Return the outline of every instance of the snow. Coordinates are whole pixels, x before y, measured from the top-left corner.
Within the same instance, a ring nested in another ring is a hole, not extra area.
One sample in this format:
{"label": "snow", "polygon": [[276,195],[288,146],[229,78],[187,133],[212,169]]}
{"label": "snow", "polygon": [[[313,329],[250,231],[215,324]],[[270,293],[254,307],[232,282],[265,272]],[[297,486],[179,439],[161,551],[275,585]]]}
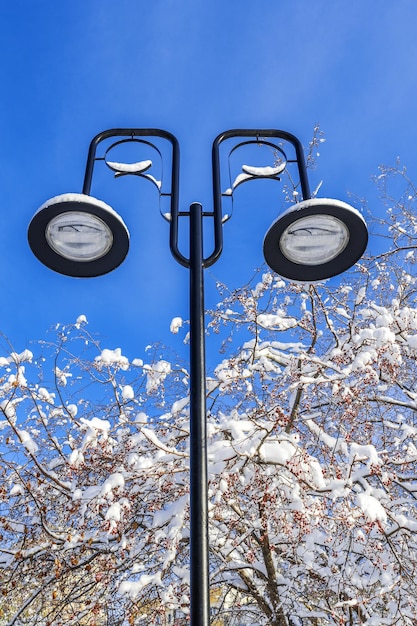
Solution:
{"label": "snow", "polygon": [[131,600],[133,600],[139,595],[143,588],[151,584],[158,586],[162,586],[161,576],[161,572],[157,572],[156,574],[142,574],[138,581],[123,581],[120,585],[118,591],[119,595],[128,595]]}
{"label": "snow", "polygon": [[238,175],[233,183],[232,187],[227,189],[227,190],[222,194],[227,196],[232,195],[234,189],[240,184],[244,182],[253,178],[254,177],[248,174],[243,173]]}
{"label": "snow", "polygon": [[25,362],[31,363],[33,360],[33,354],[30,350],[26,349],[20,353],[12,352],[8,358],[0,357],[0,366],[5,366],[13,363],[17,364]]}
{"label": "snow", "polygon": [[84,437],[82,445],[82,451],[90,444],[96,444],[98,436],[100,436],[104,439],[108,438],[109,431],[111,426],[109,420],[103,420],[94,416],[90,421],[85,418],[81,418],[80,421],[84,430],[86,431]]}
{"label": "snow", "polygon": [[17,362],[21,363],[22,362],[32,362],[33,358],[33,354],[30,350],[26,349],[21,353],[20,354],[12,353],[12,357],[17,360]]}
{"label": "snow", "polygon": [[181,580],[183,584],[189,584],[190,580],[190,572],[188,567],[184,567],[174,566],[173,569],[173,573]]}
{"label": "snow", "polygon": [[246,181],[251,180],[257,178],[273,178],[278,176],[281,172],[285,170],[286,166],[286,161],[276,166],[256,166],[242,165],[242,173],[237,176],[234,181],[231,188],[227,189],[222,195],[232,195],[234,189],[240,184]]}
{"label": "snow", "polygon": [[270,177],[277,176],[285,170],[286,166],[286,161],[276,166],[270,166],[258,167],[254,166],[242,165],[242,171],[245,173],[250,175],[254,177]]}
{"label": "snow", "polygon": [[81,315],[77,317],[76,324],[75,323],[76,328],[80,328],[83,324],[88,324],[87,319],[85,315]]}
{"label": "snow", "polygon": [[133,388],[129,385],[124,385],[122,388],[122,397],[125,402],[133,400],[135,396]]}
{"label": "snow", "polygon": [[177,334],[179,330],[182,326],[183,325],[183,321],[181,317],[174,317],[171,322],[170,327],[170,332],[174,334]]}
{"label": "snow", "polygon": [[66,408],[67,408],[67,410],[73,418],[77,416],[78,410],[77,406],[74,404],[68,404]]}
{"label": "snow", "polygon": [[370,464],[377,465],[381,464],[376,448],[370,444],[359,444],[352,442],[350,446],[350,463],[353,460],[369,460]]}
{"label": "snow", "polygon": [[7,381],[13,385],[11,386],[20,386],[24,387],[27,386],[27,381],[25,375],[25,367],[20,365],[17,369],[17,373],[13,374],[8,377]]}
{"label": "snow", "polygon": [[35,441],[33,440],[31,436],[27,431],[23,430],[19,430],[18,433],[20,439],[23,444],[29,453],[33,455],[36,454],[39,448]]}
{"label": "snow", "polygon": [[17,485],[13,485],[10,491],[10,496],[13,497],[20,495],[24,493],[24,489],[23,489],[22,485],[18,484]]}
{"label": "snow", "polygon": [[168,454],[168,456],[173,455],[179,457],[183,457],[187,456],[187,454],[177,450],[169,445],[165,443],[160,439],[158,437],[154,431],[148,428],[142,427],[141,432],[147,440],[151,443],[158,449]]}
{"label": "snow", "polygon": [[309,474],[309,477],[313,486],[318,489],[325,489],[327,486],[323,476],[323,472],[320,463],[315,459],[311,457],[305,465],[306,474]]}
{"label": "snow", "polygon": [[123,163],[108,161],[105,162],[110,168],[118,172],[131,173],[138,174],[147,170],[152,166],[152,160],[145,160],[140,162],[130,163]]}
{"label": "snow", "polygon": [[63,386],[63,387],[67,385],[67,379],[72,377],[72,373],[65,371],[61,370],[57,365],[55,368],[55,375],[59,384],[59,385]]}
{"label": "snow", "polygon": [[151,160],[145,160],[141,161],[132,163],[123,163],[119,162],[105,161],[109,168],[116,172],[115,177],[127,174],[142,175],[156,185],[159,190],[162,185],[162,181],[158,180],[153,176],[145,173],[153,164]]}
{"label": "snow", "polygon": [[8,421],[0,422],[2,428],[7,426],[8,422],[14,424],[16,420],[16,411],[14,403],[13,403],[8,400],[4,400],[0,402],[0,408],[3,413]]}
{"label": "snow", "polygon": [[257,318],[258,323],[264,328],[271,328],[288,329],[296,326],[298,321],[294,318],[283,315],[277,314],[260,314]]}
{"label": "snow", "polygon": [[259,453],[262,460],[268,463],[273,463],[285,465],[294,455],[296,451],[296,446],[291,441],[285,440],[280,441],[266,441],[261,447]]}
{"label": "snow", "polygon": [[377,521],[386,522],[388,517],[384,508],[378,499],[366,492],[358,493],[356,500],[357,500],[357,504],[364,514],[366,518],[370,521]]}
{"label": "snow", "polygon": [[356,209],[347,203],[339,200],[328,198],[309,198],[311,199],[304,200],[290,207],[280,214],[279,219],[283,218],[282,217],[295,211],[307,208],[312,208],[319,207],[323,205],[329,207],[342,208],[357,216],[365,223],[365,221],[361,213]]}
{"label": "snow", "polygon": [[85,464],[85,459],[84,455],[82,451],[78,449],[74,449],[71,453],[68,459],[69,464],[71,467],[78,468]]}
{"label": "snow", "polygon": [[47,388],[41,387],[38,390],[38,396],[40,399],[52,404],[54,403],[55,394],[53,393],[48,392]]}
{"label": "snow", "polygon": [[176,533],[178,528],[182,528],[184,523],[185,509],[188,503],[188,496],[184,496],[176,501],[169,504],[162,510],[155,512],[152,525],[154,529],[160,528],[169,523],[170,525],[170,529],[167,535],[171,536]]}
{"label": "snow", "polygon": [[81,422],[87,426],[89,428],[91,428],[95,430],[104,432],[108,432],[110,428],[110,423],[108,420],[104,420],[100,418],[94,417],[90,420],[88,420],[84,418],[81,418]]}
{"label": "snow", "polygon": [[415,335],[409,335],[407,336],[406,341],[409,347],[413,349],[417,349],[417,334],[413,334]]}
{"label": "snow", "polygon": [[346,455],[348,451],[348,447],[345,441],[342,437],[334,437],[330,435],[317,424],[313,419],[320,416],[320,414],[308,414],[305,418],[305,422],[308,427],[318,438],[321,441],[331,450],[335,452],[341,452]]}
{"label": "snow", "polygon": [[161,360],[151,365],[144,364],[143,368],[146,372],[147,376],[147,380],[146,389],[147,393],[152,393],[156,392],[159,387],[163,382],[167,376],[171,371],[171,367],[170,363],[164,360]]}
{"label": "snow", "polygon": [[351,319],[351,314],[345,309],[341,307],[337,307],[336,309],[336,313],[349,320]]}
{"label": "snow", "polygon": [[182,411],[189,403],[189,398],[188,396],[174,402],[171,409],[172,414],[176,414]]}
{"label": "snow", "polygon": [[298,546],[297,551],[298,556],[301,558],[305,565],[309,568],[313,568],[315,564],[315,553],[309,550],[305,549],[305,547],[303,546]]}
{"label": "snow", "polygon": [[[146,178],[155,184],[158,189],[161,189],[162,185],[162,181],[160,180],[158,180],[149,174],[145,175],[145,179]],[[168,221],[171,221],[171,215],[169,214],[170,218],[169,216]]]}
{"label": "snow", "polygon": [[[85,203],[100,207],[114,216],[117,220],[123,224],[127,232],[127,229],[122,219],[116,211],[110,206],[104,202],[89,195],[77,193],[66,193],[54,197],[48,200],[40,206],[36,214],[47,208],[56,204],[73,203]],[[72,210],[76,210],[76,207],[72,207]]]}
{"label": "snow", "polygon": [[121,348],[117,348],[113,350],[107,349],[102,350],[101,354],[95,358],[95,362],[105,365],[112,365],[120,367],[122,369],[127,370],[129,366],[129,360],[121,354]]}
{"label": "snow", "polygon": [[358,290],[355,302],[356,305],[358,305],[362,303],[366,295],[366,287],[362,287]]}
{"label": "snow", "polygon": [[[119,502],[114,502],[109,508],[106,513],[105,518],[107,520],[113,522],[120,522],[122,518],[122,508]],[[114,527],[114,525],[111,526]]]}

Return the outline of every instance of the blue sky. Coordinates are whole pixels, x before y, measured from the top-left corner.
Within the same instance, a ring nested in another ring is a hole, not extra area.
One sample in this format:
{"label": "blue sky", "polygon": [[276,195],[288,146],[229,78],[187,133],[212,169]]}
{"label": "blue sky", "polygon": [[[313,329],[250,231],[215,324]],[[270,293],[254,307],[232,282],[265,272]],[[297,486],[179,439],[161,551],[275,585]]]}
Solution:
{"label": "blue sky", "polygon": [[[380,163],[392,163],[399,155],[412,175],[416,172],[417,125],[416,120],[417,73],[416,0],[385,1],[363,0],[267,0],[211,0],[117,0],[45,0],[35,3],[18,0],[0,5],[0,66],[2,91],[0,117],[2,143],[0,179],[2,190],[0,215],[1,283],[0,329],[20,351],[57,322],[68,323],[86,314],[92,331],[100,334],[104,347],[119,347],[130,356],[141,356],[146,345],[159,340],[176,344],[168,329],[173,316],[188,317],[187,272],[169,256],[167,224],[158,217],[158,208],[138,182],[128,206],[116,206],[131,230],[131,250],[124,264],[116,271],[99,279],[78,280],[52,273],[33,257],[26,240],[27,226],[34,212],[46,199],[61,193],[81,191],[89,141],[100,131],[116,127],[157,127],[174,132],[181,144],[181,206],[196,200],[211,206],[211,143],[218,133],[230,128],[281,128],[296,134],[306,146],[317,122],[327,137],[311,185],[323,179],[321,195],[349,201],[348,193],[373,196],[370,178]],[[267,227],[275,218],[279,207],[246,207],[242,190],[242,208],[225,227],[225,251],[220,261],[206,275],[208,306],[216,301],[214,284],[218,279],[234,286],[245,283],[262,263],[262,238]],[[376,201],[375,213],[382,210]]]}

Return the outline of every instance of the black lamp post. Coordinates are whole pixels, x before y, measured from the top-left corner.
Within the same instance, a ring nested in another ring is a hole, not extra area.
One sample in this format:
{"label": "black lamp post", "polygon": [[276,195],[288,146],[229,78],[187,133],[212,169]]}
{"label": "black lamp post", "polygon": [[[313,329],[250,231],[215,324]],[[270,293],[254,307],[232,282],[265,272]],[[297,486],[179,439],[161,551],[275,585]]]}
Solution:
{"label": "black lamp post", "polygon": [[[233,130],[220,134],[214,141],[212,151],[213,183],[213,210],[204,212],[200,203],[193,203],[187,211],[179,211],[179,147],[177,139],[166,131],[155,129],[114,129],[99,133],[90,144],[82,194],[65,194],[48,200],[37,212],[29,225],[28,238],[31,249],[40,261],[57,272],[74,277],[95,277],[109,272],[122,263],[129,249],[129,233],[122,219],[109,205],[92,197],[90,193],[95,163],[102,160],[117,176],[136,175],[149,180],[158,188],[160,196],[169,197],[170,213],[164,216],[170,222],[170,249],[176,261],[189,270],[190,306],[190,608],[191,626],[210,626],[207,458],[204,293],[204,269],[215,263],[222,252],[223,224],[228,218],[223,216],[222,201],[227,196],[233,196],[234,189],[241,183],[258,178],[278,179],[289,163],[297,165],[302,200],[283,213],[271,226],[264,239],[264,257],[272,270],[290,280],[307,282],[320,281],[341,273],[353,265],[363,254],[368,238],[366,225],[361,215],[347,204],[336,200],[311,198],[302,145],[296,137],[284,131],[274,130]],[[242,172],[227,191],[221,191],[220,147],[233,141],[228,159],[237,149],[254,144],[268,146],[280,159],[274,166],[258,167],[242,166]],[[152,160],[129,164],[109,161],[110,151],[121,144],[133,142],[154,150],[162,157],[156,141],[161,141],[170,147],[171,175],[168,190],[148,172],[152,167]],[[188,217],[190,243],[188,257],[180,252],[178,238],[180,217]],[[203,218],[211,218],[214,229],[214,243],[210,255],[203,256]],[[96,157],[98,145],[107,140],[113,141],[102,157]],[[294,159],[288,159],[282,147],[283,143],[291,146],[295,154]]]}

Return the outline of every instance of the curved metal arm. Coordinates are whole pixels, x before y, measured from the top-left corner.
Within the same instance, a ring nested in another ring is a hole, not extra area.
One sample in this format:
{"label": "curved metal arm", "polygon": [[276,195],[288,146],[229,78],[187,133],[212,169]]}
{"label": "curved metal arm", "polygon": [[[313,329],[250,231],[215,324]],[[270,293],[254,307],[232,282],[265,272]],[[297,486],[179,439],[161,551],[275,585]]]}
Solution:
{"label": "curved metal arm", "polygon": [[175,136],[169,132],[164,130],[151,128],[146,129],[140,128],[118,128],[104,131],[95,136],[91,142],[89,147],[83,187],[83,194],[90,195],[97,149],[101,142],[108,139],[118,137],[158,137],[170,142],[172,151],[172,167],[170,192],[166,195],[170,196],[170,249],[175,259],[183,266],[189,267],[190,261],[179,251],[178,244],[179,197],[179,143]]}
{"label": "curved metal arm", "polygon": [[[203,212],[203,216],[209,216],[213,218],[214,226],[214,243],[213,250],[209,256],[203,258],[203,266],[208,267],[214,264],[222,254],[223,244],[222,200],[220,168],[220,145],[225,141],[232,138],[273,138],[282,140],[292,144],[295,150],[303,200],[309,199],[311,195],[307,174],[304,153],[302,145],[298,138],[286,131],[271,129],[237,129],[226,131],[218,135],[213,143],[212,152],[213,194],[213,212]],[[170,193],[165,194],[170,197],[170,251],[178,263],[185,267],[190,268],[190,260],[180,252],[178,242],[179,216],[190,216],[189,212],[179,212],[179,143],[175,136],[166,130],[156,129],[128,128],[122,129],[118,128],[104,131],[95,136],[90,144],[87,161],[83,189],[83,194],[90,195],[92,181],[97,148],[102,141],[116,137],[158,137],[170,142],[172,150],[172,168]]]}
{"label": "curved metal arm", "polygon": [[[214,211],[216,228],[220,228],[222,217],[222,207],[221,209],[222,198],[220,168],[220,145],[225,141],[232,138],[273,138],[282,140],[292,144],[295,150],[303,201],[311,198],[311,193],[307,175],[307,171],[303,147],[299,139],[289,132],[275,129],[237,129],[226,131],[218,135],[213,143],[212,152],[213,186]],[[216,250],[212,256],[216,256],[217,248]]]}

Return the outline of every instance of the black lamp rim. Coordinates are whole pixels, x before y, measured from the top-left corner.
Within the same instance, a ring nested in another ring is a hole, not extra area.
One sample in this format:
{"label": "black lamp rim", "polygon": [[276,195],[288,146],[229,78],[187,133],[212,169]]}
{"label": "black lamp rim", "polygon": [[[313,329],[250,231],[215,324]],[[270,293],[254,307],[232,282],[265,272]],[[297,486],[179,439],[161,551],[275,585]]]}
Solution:
{"label": "black lamp rim", "polygon": [[[28,241],[33,254],[47,267],[63,275],[82,278],[96,277],[110,272],[121,264],[126,257],[129,247],[129,232],[121,217],[109,206],[103,202],[82,194],[66,194],[54,198],[42,205],[32,219],[28,229]],[[113,242],[109,251],[101,257],[91,261],[73,260],[63,257],[51,248],[46,238],[46,229],[51,220],[58,216],[68,212],[88,213],[101,219],[111,230],[113,238]]]}
{"label": "black lamp rim", "polygon": [[[351,267],[360,259],[366,248],[368,241],[368,233],[365,220],[358,211],[346,203],[336,200],[321,198],[314,198],[296,204],[282,214],[272,225],[265,236],[263,247],[265,260],[271,269],[284,278],[299,282],[318,282],[332,277],[342,273]],[[332,260],[318,265],[308,265],[292,261],[285,256],[280,247],[281,236],[289,225],[302,218],[312,215],[329,215],[341,221],[349,231],[349,239],[343,250]]]}

